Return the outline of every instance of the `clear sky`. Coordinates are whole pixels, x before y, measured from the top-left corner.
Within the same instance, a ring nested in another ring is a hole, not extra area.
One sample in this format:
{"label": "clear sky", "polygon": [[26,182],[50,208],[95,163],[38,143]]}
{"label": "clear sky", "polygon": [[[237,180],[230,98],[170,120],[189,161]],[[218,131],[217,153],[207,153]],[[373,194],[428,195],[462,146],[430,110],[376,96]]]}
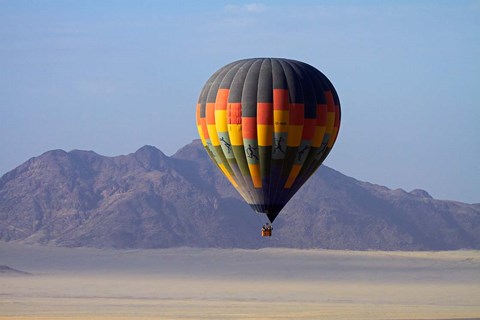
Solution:
{"label": "clear sky", "polygon": [[436,198],[458,200],[471,203],[480,201],[480,1],[240,1],[66,0],[60,1],[0,0],[0,174],[6,173],[30,158],[52,149],[83,149],[109,156],[131,153],[146,144],[153,145],[170,155],[197,137],[195,122],[195,105],[203,84],[214,71],[231,61],[252,57],[284,57],[304,61],[324,72],[337,88],[342,104],[342,123],[338,140],[325,164],[356,179],[407,190],[423,188]]}

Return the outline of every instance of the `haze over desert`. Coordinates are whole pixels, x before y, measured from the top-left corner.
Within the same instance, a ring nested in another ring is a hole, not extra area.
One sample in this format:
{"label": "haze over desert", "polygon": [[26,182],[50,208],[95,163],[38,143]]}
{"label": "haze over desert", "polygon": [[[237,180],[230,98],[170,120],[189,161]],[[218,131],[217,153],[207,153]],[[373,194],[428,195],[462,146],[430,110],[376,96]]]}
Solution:
{"label": "haze over desert", "polygon": [[239,249],[196,249],[186,248],[151,250],[107,250],[84,248],[66,248],[0,243],[0,263],[31,274],[7,273],[0,275],[0,319],[314,319],[453,319],[480,318],[480,253],[476,251],[415,252],[343,251],[321,250],[277,249],[243,250]]}

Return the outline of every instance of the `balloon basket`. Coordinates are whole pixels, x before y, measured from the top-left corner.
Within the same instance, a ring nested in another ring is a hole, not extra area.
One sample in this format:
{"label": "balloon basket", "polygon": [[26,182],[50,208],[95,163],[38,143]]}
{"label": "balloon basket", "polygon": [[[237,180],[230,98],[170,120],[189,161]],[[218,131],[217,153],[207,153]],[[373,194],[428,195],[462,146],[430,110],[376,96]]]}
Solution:
{"label": "balloon basket", "polygon": [[262,230],[261,233],[262,237],[268,237],[272,236],[272,231],[270,230]]}

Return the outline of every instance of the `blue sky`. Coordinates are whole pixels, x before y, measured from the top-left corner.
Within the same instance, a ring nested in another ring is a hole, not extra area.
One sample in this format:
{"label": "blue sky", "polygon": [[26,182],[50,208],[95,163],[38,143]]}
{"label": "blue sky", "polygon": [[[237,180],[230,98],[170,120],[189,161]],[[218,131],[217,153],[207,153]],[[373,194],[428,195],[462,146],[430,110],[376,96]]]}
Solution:
{"label": "blue sky", "polygon": [[0,0],[0,174],[6,173],[30,158],[51,149],[83,149],[109,156],[131,153],[146,144],[154,145],[169,155],[197,137],[195,122],[195,104],[203,84],[214,71],[231,61],[251,57],[285,57],[307,62],[325,73],[337,88],[342,104],[342,123],[338,141],[325,164],[354,178],[408,191],[417,188],[425,189],[436,198],[458,200],[471,203],[480,201],[480,1],[177,1],[140,0],[136,1],[86,0],[44,1]]}

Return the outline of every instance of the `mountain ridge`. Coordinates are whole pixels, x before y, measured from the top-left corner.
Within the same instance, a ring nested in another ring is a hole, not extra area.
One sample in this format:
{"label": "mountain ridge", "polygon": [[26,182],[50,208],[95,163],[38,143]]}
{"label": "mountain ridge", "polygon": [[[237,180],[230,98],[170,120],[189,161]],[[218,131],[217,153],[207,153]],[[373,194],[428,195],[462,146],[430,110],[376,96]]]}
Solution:
{"label": "mountain ridge", "polygon": [[409,192],[401,189],[392,190],[383,186],[357,180],[325,166],[319,169],[286,206],[275,222],[274,236],[267,241],[259,236],[259,228],[266,220],[255,214],[209,159],[198,139],[169,156],[153,146],[143,146],[134,153],[112,157],[102,156],[92,151],[73,150],[69,152],[52,150],[30,159],[0,178],[0,240],[76,247],[135,248],[160,248],[186,246],[198,247],[257,248],[271,246],[299,248],[414,250],[480,249],[480,205],[448,200],[433,199],[426,190],[416,189]]}

